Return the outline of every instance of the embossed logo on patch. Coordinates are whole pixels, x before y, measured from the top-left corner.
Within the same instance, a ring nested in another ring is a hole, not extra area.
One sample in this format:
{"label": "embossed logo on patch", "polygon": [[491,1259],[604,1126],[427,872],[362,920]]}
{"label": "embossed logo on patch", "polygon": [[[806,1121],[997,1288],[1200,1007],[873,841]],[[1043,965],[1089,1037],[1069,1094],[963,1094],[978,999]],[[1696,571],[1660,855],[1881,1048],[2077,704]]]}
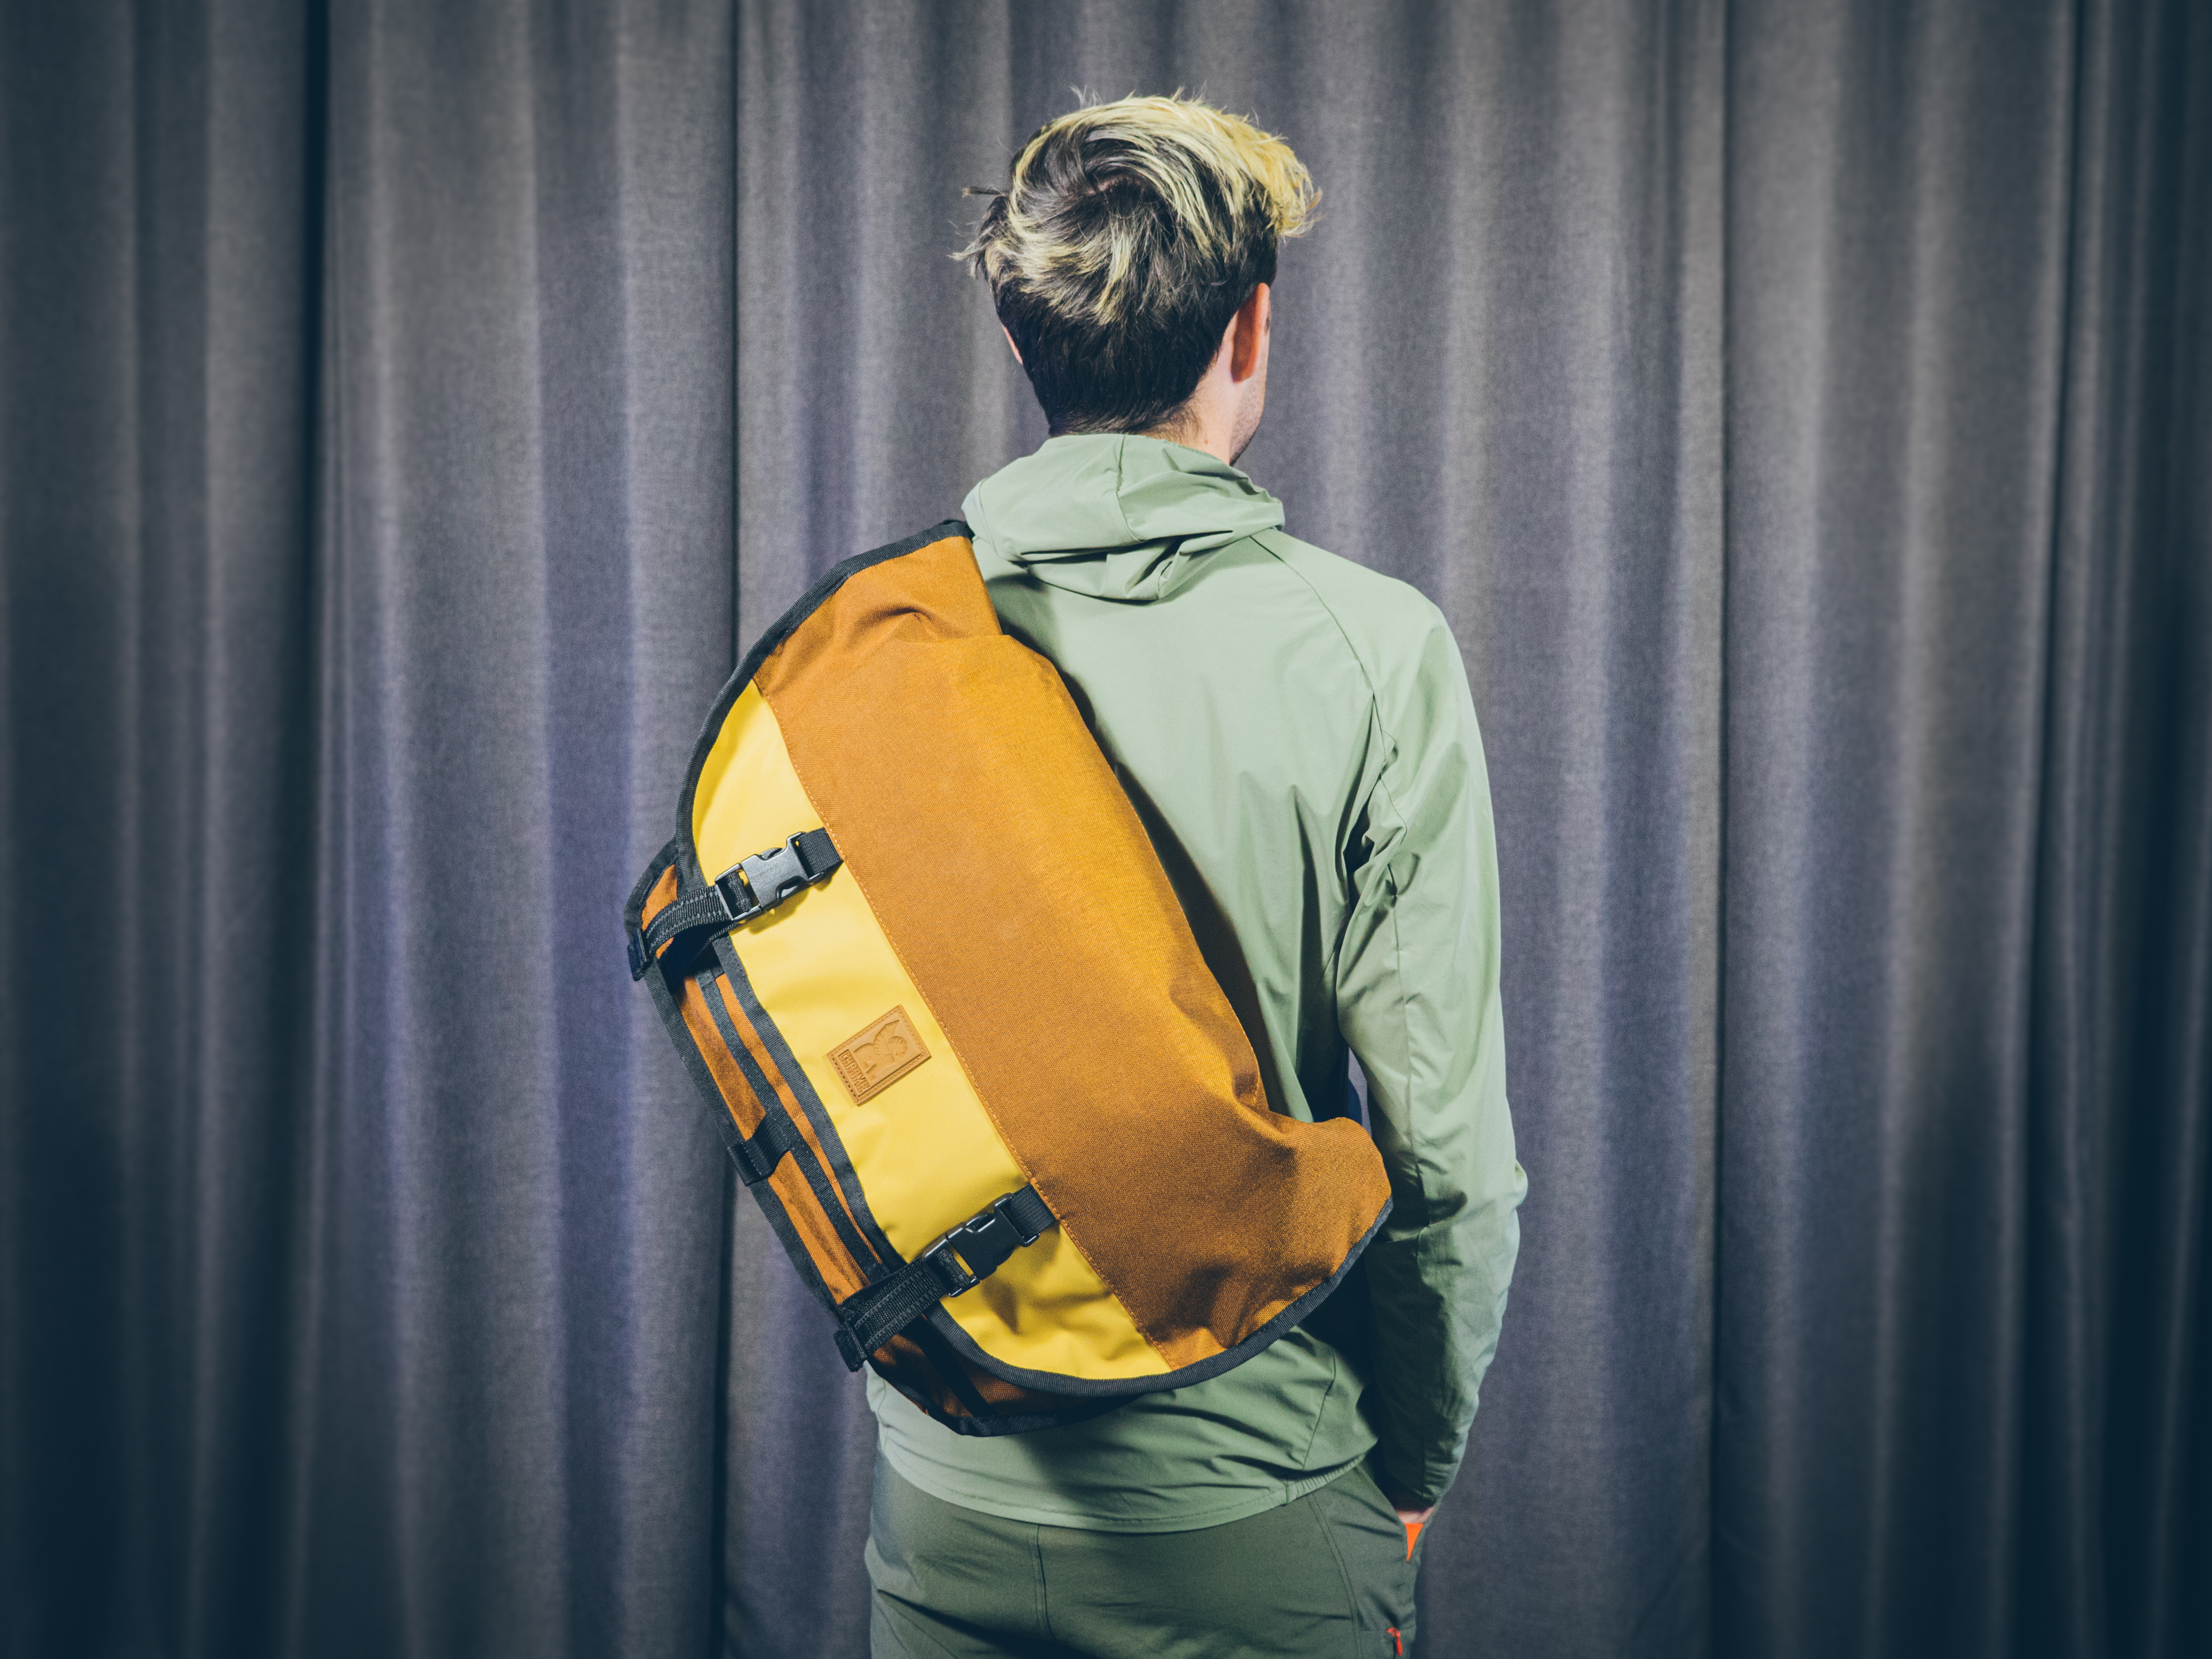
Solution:
{"label": "embossed logo on patch", "polygon": [[902,1007],[895,1007],[830,1052],[831,1057],[856,1104],[863,1103],[930,1057]]}

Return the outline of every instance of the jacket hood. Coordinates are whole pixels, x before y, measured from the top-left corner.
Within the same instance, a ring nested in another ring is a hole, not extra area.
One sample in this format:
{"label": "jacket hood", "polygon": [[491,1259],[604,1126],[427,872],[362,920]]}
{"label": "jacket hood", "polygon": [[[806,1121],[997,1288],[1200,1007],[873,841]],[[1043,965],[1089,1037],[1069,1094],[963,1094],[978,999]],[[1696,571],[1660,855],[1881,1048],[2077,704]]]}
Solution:
{"label": "jacket hood", "polygon": [[1057,436],[975,486],[962,508],[977,541],[1047,584],[1104,599],[1139,604],[1164,597],[1187,578],[1203,554],[1283,523],[1282,505],[1236,468],[1209,453],[1159,439],[1127,433]]}

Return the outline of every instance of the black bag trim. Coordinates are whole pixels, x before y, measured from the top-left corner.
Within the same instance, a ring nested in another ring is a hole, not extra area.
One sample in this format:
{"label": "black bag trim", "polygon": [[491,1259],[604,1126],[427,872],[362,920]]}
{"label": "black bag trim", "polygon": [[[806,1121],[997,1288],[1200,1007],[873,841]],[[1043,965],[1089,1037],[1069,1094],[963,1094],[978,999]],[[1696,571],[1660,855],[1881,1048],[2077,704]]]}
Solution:
{"label": "black bag trim", "polygon": [[[1203,1382],[1228,1370],[1273,1343],[1293,1325],[1312,1313],[1341,1283],[1388,1218],[1392,1206],[1387,1199],[1377,1218],[1332,1275],[1294,1301],[1239,1344],[1206,1359],[1165,1374],[1134,1378],[1086,1381],[1012,1365],[986,1354],[941,1304],[927,1316],[927,1320],[963,1358],[979,1368],[1022,1387],[1077,1400],[1098,1400],[1109,1406],[1124,1399]],[[958,1419],[938,1419],[963,1433],[988,1434],[1005,1431],[985,1424],[969,1428]]]}
{"label": "black bag trim", "polygon": [[[725,1103],[720,1088],[691,1035],[665,975],[653,973],[645,979],[656,1006],[695,1086],[695,1099],[714,1126],[725,1149],[736,1163],[744,1138]],[[834,1308],[836,1300],[770,1186],[763,1182],[749,1188],[807,1289],[825,1309]],[[649,864],[635,887],[625,914],[626,925],[634,934],[643,904],[663,874],[676,862],[677,848],[672,840]]]}
{"label": "black bag trim", "polygon": [[769,655],[852,577],[872,566],[902,556],[951,537],[972,539],[972,531],[964,520],[947,520],[921,532],[853,556],[830,568],[753,644],[717,696],[688,763],[678,804],[677,847],[680,876],[694,892],[707,884],[691,836],[697,780],[729,712]]}
{"label": "black bag trim", "polygon": [[[947,520],[924,532],[854,556],[826,570],[747,651],[714,701],[686,765],[678,811],[678,832],[638,880],[625,913],[626,933],[633,952],[643,935],[642,907],[662,872],[672,864],[678,873],[677,902],[699,895],[710,885],[697,857],[691,830],[698,778],[731,710],[768,657],[855,574],[952,537],[972,538],[971,529],[963,520]],[[847,1153],[807,1076],[755,994],[726,933],[712,939],[716,961],[738,990],[740,1006],[814,1128],[847,1205],[823,1204],[838,1223],[858,1221],[867,1247],[850,1253],[871,1281],[905,1263],[872,1216]],[[744,1140],[726,1111],[720,1109],[720,1091],[690,1037],[664,974],[645,974],[666,1024],[685,1057],[741,1173],[747,1167],[737,1148]],[[837,1304],[767,1182],[750,1187],[822,1306],[834,1313]],[[781,1109],[772,1088],[761,1103]],[[732,1047],[743,1064],[750,1058],[739,1042]]]}
{"label": "black bag trim", "polygon": [[763,1124],[781,1118],[793,1145],[793,1158],[845,1249],[871,1285],[884,1275],[884,1265],[863,1237],[841,1203],[828,1173],[789,1117],[769,1080],[759,1070],[736,1030],[718,982],[723,975],[712,967],[696,976],[723,1041],[738,1063],[763,1111]]}
{"label": "black bag trim", "polygon": [[846,1206],[868,1242],[870,1253],[881,1263],[899,1266],[905,1262],[874,1218],[851,1161],[816,1090],[781,1033],[758,1000],[732,943],[726,936],[715,940],[715,955],[737,994],[746,1018],[791,1089],[830,1164],[831,1173],[846,1200]]}

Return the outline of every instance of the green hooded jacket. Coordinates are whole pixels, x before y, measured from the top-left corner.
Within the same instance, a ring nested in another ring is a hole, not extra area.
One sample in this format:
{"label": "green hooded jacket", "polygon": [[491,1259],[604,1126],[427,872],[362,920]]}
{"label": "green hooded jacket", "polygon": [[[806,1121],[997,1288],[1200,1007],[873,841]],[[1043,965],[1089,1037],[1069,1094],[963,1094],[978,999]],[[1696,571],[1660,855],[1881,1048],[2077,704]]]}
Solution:
{"label": "green hooded jacket", "polygon": [[1392,1182],[1393,1211],[1358,1268],[1316,1316],[1240,1367],[1202,1384],[1146,1396],[1083,1424],[1028,1435],[970,1438],[937,1425],[870,1374],[883,1456],[914,1485],[946,1501],[1012,1519],[1093,1529],[1169,1532],[1224,1523],[1304,1495],[1373,1453],[1385,1488],[1433,1501],[1455,1475],[1503,1316],[1525,1190],[1506,1104],[1499,988],[1499,911],[1491,805],[1475,715],[1455,637],[1437,608],[1409,586],[1283,535],[1280,503],[1212,454],[1146,436],[1057,436],[977,486],[963,505],[983,575],[1006,629],[1056,665],[1149,831],[1204,953],[1249,1035],[1274,1109],[1309,1120],[1347,1109],[1347,1048],[1366,1076],[1368,1120]]}

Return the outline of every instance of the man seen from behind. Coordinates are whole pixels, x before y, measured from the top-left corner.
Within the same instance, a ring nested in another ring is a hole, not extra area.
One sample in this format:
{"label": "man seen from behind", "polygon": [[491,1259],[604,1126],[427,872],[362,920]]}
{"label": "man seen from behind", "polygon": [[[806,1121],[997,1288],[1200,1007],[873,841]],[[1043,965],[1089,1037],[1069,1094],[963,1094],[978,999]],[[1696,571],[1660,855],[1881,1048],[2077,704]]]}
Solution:
{"label": "man seen from behind", "polygon": [[1147,828],[1208,963],[1250,1036],[1273,1109],[1309,1121],[1352,1109],[1347,1057],[1367,1079],[1365,1114],[1391,1180],[1392,1212],[1352,1276],[1305,1323],[1224,1375],[1047,1431],[977,1438],[938,1425],[871,1373],[880,1448],[868,1555],[877,1656],[1346,1656],[1411,1653],[1419,1528],[1455,1480],[1501,1325],[1525,1192],[1504,1094],[1496,863],[1484,757],[1460,651],[1442,614],[1412,587],[1285,535],[1281,505],[1236,467],[1264,411],[1277,242],[1305,228],[1316,193],[1286,143],[1197,99],[1131,98],[1065,114],[1025,143],[968,251],[1050,425],[1048,441],[979,484],[964,504],[978,562],[1005,629],[1057,666]]}

